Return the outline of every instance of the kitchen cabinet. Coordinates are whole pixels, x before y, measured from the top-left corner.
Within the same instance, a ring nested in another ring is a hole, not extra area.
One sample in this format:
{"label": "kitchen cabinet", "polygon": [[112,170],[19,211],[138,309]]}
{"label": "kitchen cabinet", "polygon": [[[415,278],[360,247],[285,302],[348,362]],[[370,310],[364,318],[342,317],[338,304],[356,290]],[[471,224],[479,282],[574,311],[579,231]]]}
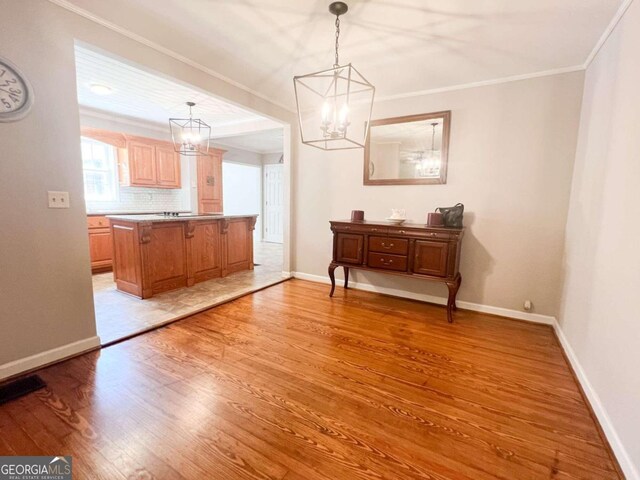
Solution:
{"label": "kitchen cabinet", "polygon": [[109,144],[117,148],[119,181],[121,185],[141,187],[175,189],[181,188],[181,158],[179,153],[175,152],[173,143],[145,137],[135,136],[93,128],[83,127],[81,131],[82,136],[92,138],[101,142]]}
{"label": "kitchen cabinet", "polygon": [[225,150],[214,149],[210,149],[210,154],[206,156],[201,156],[197,157],[197,180],[198,202],[198,213],[223,213],[222,169],[222,158]]}
{"label": "kitchen cabinet", "polygon": [[[149,143],[131,140],[127,142],[128,168],[128,183],[132,186],[156,186],[157,182],[157,175],[155,145]],[[127,176],[123,175],[124,179]]]}
{"label": "kitchen cabinet", "polygon": [[112,269],[113,254],[112,237],[109,221],[103,216],[87,216],[91,267],[93,273],[108,271]]}
{"label": "kitchen cabinet", "polygon": [[173,145],[155,145],[155,151],[156,179],[158,187],[169,188],[181,188],[181,174],[180,155],[174,151]]}
{"label": "kitchen cabinet", "polygon": [[120,161],[120,180],[122,185],[161,188],[181,188],[181,165],[180,154],[175,152],[172,144],[142,137],[127,137],[126,155]]}

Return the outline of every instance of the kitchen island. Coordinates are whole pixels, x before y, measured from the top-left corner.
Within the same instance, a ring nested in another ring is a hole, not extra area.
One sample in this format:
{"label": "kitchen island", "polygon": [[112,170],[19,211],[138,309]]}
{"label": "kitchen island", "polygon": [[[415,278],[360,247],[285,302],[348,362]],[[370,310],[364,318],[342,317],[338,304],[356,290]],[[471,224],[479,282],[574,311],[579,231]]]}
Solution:
{"label": "kitchen island", "polygon": [[179,288],[192,286],[196,283],[219,277],[223,277],[235,272],[253,269],[253,236],[257,215],[228,215],[216,214],[204,215],[182,214],[176,216],[146,215],[108,215],[113,242],[113,272],[117,289],[143,299],[150,298],[155,294]]}

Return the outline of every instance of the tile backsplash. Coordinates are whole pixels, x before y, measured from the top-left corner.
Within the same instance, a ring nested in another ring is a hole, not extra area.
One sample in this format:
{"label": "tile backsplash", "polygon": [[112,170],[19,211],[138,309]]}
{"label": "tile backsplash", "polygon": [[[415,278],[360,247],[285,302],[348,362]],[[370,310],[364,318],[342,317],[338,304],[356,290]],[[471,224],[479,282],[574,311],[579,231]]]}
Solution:
{"label": "tile backsplash", "polygon": [[179,211],[190,210],[189,199],[185,197],[185,192],[180,189],[163,189],[140,187],[120,187],[118,201],[110,202],[86,202],[87,213],[98,212],[147,212]]}

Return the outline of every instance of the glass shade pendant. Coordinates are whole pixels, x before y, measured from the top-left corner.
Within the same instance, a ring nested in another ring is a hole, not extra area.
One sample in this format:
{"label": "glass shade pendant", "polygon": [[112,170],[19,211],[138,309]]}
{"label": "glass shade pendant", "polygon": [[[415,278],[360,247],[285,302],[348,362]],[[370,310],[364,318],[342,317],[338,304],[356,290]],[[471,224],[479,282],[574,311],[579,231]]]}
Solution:
{"label": "glass shade pendant", "polygon": [[334,150],[364,148],[368,133],[375,92],[375,87],[364,78],[352,64],[340,65],[338,52],[340,29],[340,16],[348,12],[348,6],[342,2],[334,2],[329,7],[329,11],[336,16],[335,62],[332,68],[317,72],[294,77],[294,88],[302,143],[326,150]]}
{"label": "glass shade pendant", "polygon": [[441,152],[435,149],[435,145],[436,127],[440,124],[437,122],[431,123],[432,129],[432,136],[431,149],[426,152],[419,152],[417,160],[418,160],[416,168],[417,168],[419,177],[437,177],[440,175],[441,163]]}
{"label": "glass shade pendant", "polygon": [[211,127],[202,120],[192,118],[192,108],[196,104],[192,102],[185,102],[189,109],[189,119],[170,118],[169,121],[171,133],[175,151],[187,156],[201,156],[208,155],[211,132]]}

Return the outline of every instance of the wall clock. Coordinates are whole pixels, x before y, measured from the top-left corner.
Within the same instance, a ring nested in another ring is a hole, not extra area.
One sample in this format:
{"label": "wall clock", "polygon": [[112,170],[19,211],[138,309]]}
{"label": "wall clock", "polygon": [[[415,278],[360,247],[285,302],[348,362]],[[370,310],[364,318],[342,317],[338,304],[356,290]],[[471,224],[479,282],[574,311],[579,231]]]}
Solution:
{"label": "wall clock", "polygon": [[33,102],[34,97],[33,92],[29,83],[25,76],[20,72],[16,66],[4,58],[0,57],[0,122],[10,122],[20,120],[28,114]]}

